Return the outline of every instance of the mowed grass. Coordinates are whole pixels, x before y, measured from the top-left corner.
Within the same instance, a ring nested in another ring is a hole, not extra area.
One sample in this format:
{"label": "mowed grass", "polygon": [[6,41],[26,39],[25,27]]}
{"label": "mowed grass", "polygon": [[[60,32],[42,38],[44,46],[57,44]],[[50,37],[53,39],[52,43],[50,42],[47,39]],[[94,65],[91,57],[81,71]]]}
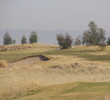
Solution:
{"label": "mowed grass", "polygon": [[15,100],[110,100],[108,99],[104,99],[106,98],[110,98],[108,97],[110,93],[110,82],[106,82],[105,84],[105,82],[93,83],[86,83],[83,82],[79,83],[72,83],[66,84],[56,85],[50,86],[40,87],[36,89],[29,91],[23,95],[21,95],[19,94],[12,98]]}
{"label": "mowed grass", "polygon": [[61,55],[72,56],[76,56],[80,58],[83,58],[87,60],[94,61],[105,61],[109,62],[110,60],[110,46],[108,46],[105,48],[106,49],[102,51],[101,48],[100,48],[97,46],[80,46],[78,47],[73,47],[72,49],[58,50],[44,52],[43,54],[52,55]]}
{"label": "mowed grass", "polygon": [[23,58],[28,56],[41,54],[43,52],[48,51],[52,50],[51,51],[55,49],[51,48],[29,48],[27,49],[23,49],[10,51],[6,51],[0,52],[0,60],[4,60],[8,62],[14,62],[19,60]]}

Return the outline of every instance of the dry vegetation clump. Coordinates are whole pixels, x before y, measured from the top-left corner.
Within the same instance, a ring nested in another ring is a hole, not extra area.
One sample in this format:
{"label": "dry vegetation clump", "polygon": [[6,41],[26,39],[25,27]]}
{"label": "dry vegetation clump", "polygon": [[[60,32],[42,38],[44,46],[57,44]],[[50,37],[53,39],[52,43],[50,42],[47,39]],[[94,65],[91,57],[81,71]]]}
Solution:
{"label": "dry vegetation clump", "polygon": [[0,60],[0,68],[8,67],[7,66],[7,65],[6,61],[2,60]]}
{"label": "dry vegetation clump", "polygon": [[59,48],[59,46],[57,45],[47,45],[47,47],[54,48]]}
{"label": "dry vegetation clump", "polygon": [[[18,45],[0,45],[0,51],[8,51],[21,49],[34,48],[40,48],[49,47],[51,46],[40,44],[25,44],[21,45],[22,44]],[[53,45],[53,47],[54,47],[54,46]]]}

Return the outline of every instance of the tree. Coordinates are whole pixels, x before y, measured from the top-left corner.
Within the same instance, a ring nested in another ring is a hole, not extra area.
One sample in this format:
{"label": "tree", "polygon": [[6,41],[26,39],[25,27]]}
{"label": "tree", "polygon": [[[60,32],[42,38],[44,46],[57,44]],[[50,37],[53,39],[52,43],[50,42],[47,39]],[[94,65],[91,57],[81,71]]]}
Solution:
{"label": "tree", "polygon": [[90,45],[101,45],[99,44],[103,42],[104,43],[106,39],[105,34],[105,30],[101,28],[98,28],[96,24],[94,23],[96,22],[91,21],[88,26],[89,26],[89,29],[84,32],[82,37],[83,43],[83,44]]}
{"label": "tree", "polygon": [[31,32],[31,34],[29,38],[29,43],[37,43],[38,41],[38,37],[36,32]]}
{"label": "tree", "polygon": [[100,43],[99,47],[100,47],[102,51],[105,49],[106,45],[106,43]]}
{"label": "tree", "polygon": [[76,37],[74,44],[77,45],[75,46],[81,45],[81,36],[77,36],[79,37]]}
{"label": "tree", "polygon": [[12,40],[12,44],[16,44],[16,40],[14,40],[16,39]]}
{"label": "tree", "polygon": [[64,41],[64,37],[65,38],[63,34],[59,33],[61,34],[58,34],[56,35],[58,43],[58,46],[59,44],[62,48],[63,47],[65,39]]}
{"label": "tree", "polygon": [[67,33],[65,34],[67,35],[64,35],[60,33],[61,34],[58,34],[56,35],[58,43],[59,46],[60,44],[61,49],[64,49],[71,48],[72,44],[73,44],[73,40],[71,36]]}
{"label": "tree", "polygon": [[103,43],[105,43],[106,38],[105,35],[105,30],[101,28],[98,28],[98,43],[99,45]]}
{"label": "tree", "polygon": [[90,37],[90,45],[98,45],[98,28],[96,24],[94,23],[96,22],[91,21],[88,26],[89,26],[89,28],[88,32],[90,36],[89,39]]}
{"label": "tree", "polygon": [[27,39],[26,38],[24,34],[21,40],[21,44],[26,44],[27,43]]}
{"label": "tree", "polygon": [[108,37],[107,41],[107,45],[110,45],[110,37]]}
{"label": "tree", "polygon": [[85,45],[91,45],[92,40],[90,34],[89,35],[88,31],[86,31],[83,33],[82,40],[82,44]]}
{"label": "tree", "polygon": [[3,37],[3,43],[4,45],[8,45],[12,44],[12,38],[8,32],[7,31]]}

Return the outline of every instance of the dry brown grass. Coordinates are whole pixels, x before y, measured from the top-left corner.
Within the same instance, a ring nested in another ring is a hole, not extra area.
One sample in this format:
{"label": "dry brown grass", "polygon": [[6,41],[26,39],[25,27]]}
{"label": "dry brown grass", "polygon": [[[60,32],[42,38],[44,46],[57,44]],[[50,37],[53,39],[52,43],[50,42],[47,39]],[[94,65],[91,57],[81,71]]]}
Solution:
{"label": "dry brown grass", "polygon": [[[100,62],[96,61],[96,62],[86,60],[81,58],[76,58],[78,57],[71,55],[73,56],[55,55],[48,55],[47,57],[51,58],[50,59],[49,61],[44,62],[39,60],[34,62],[30,65],[28,63],[24,65],[14,64],[16,65],[12,67],[2,68],[0,70],[0,100],[6,100],[10,99],[16,95],[17,94],[23,94],[28,91],[38,87],[47,86],[58,84],[61,84],[75,82],[110,82],[110,67],[109,69],[110,63],[106,62]],[[103,100],[109,100],[110,97],[108,96],[105,97],[107,98]],[[98,99],[93,99],[96,100]],[[30,52],[32,52],[31,50]]]}
{"label": "dry brown grass", "polygon": [[38,44],[26,44],[12,45],[0,45],[0,51],[8,51],[21,49],[34,48],[47,48],[45,47],[57,48],[59,46],[53,45],[48,45],[40,44],[36,43]]}
{"label": "dry brown grass", "polygon": [[37,61],[31,65],[29,67],[28,63],[27,65],[17,65],[11,68],[0,69],[0,98],[3,100],[4,97],[6,98],[4,100],[5,100],[17,94],[22,94],[33,88],[37,88],[39,86],[47,86],[57,84],[61,84],[75,82],[109,82],[110,80],[110,67],[109,69],[110,64],[109,63],[95,62],[90,61],[86,61],[83,59],[74,57],[58,56],[52,56],[52,55],[48,57],[52,59],[50,60],[45,62],[41,61]]}
{"label": "dry brown grass", "polygon": [[0,68],[8,67],[7,66],[7,65],[6,61],[2,60],[0,60]]}

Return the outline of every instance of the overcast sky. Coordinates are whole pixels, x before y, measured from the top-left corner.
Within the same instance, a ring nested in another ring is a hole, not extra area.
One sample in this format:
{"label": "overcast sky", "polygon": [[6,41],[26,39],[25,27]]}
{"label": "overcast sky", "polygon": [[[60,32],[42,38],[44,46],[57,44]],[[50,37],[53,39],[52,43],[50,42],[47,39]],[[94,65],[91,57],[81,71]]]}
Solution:
{"label": "overcast sky", "polygon": [[72,30],[83,30],[87,29],[89,21],[95,21],[98,26],[102,27],[106,30],[110,30],[110,0],[0,0],[0,29],[27,29],[36,30],[40,29],[47,30],[55,30],[59,29]]}

